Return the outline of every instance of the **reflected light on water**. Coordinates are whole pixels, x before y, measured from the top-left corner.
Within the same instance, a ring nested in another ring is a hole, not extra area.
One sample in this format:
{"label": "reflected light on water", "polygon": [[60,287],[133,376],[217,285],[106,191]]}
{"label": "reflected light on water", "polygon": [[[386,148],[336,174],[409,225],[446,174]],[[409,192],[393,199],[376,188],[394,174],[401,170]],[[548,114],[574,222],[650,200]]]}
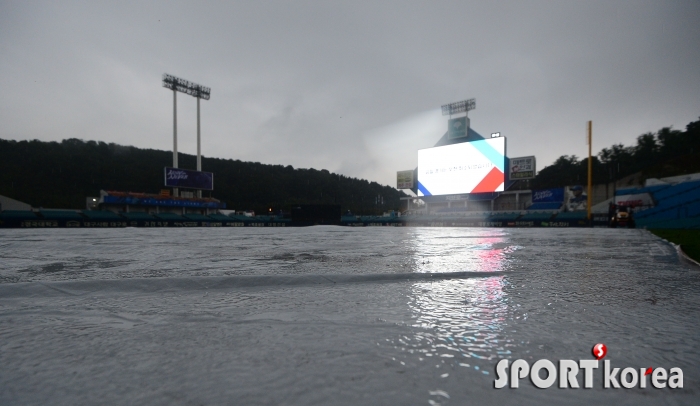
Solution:
{"label": "reflected light on water", "polygon": [[509,263],[506,257],[508,253],[519,248],[508,243],[508,234],[501,230],[455,228],[446,233],[445,230],[419,229],[414,233],[410,242],[412,249],[416,271],[429,273],[471,271],[483,272],[506,271]]}
{"label": "reflected light on water", "polygon": [[[413,337],[404,336],[396,340],[395,345],[410,354],[420,362],[434,362],[437,368],[445,364],[471,368],[487,375],[494,359],[508,357],[514,344],[504,330],[508,312],[508,298],[504,290],[507,280],[503,275],[487,278],[455,279],[413,283],[410,289],[407,302],[413,317],[412,326],[418,328]],[[491,230],[456,229],[446,237],[443,229],[439,238],[435,238],[430,229],[419,230],[414,238],[417,272],[440,272],[473,271],[490,272],[508,270],[507,253],[514,248],[508,246],[508,235],[502,232]]]}

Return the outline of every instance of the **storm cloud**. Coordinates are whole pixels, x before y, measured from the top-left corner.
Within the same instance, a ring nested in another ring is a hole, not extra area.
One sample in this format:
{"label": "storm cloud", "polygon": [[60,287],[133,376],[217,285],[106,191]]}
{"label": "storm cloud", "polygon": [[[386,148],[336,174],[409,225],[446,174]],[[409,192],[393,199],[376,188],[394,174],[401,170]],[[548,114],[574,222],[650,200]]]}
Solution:
{"label": "storm cloud", "polygon": [[[487,2],[469,1],[395,1],[105,2],[0,2],[0,138],[52,140],[78,138],[167,150],[172,148],[172,92],[161,87],[161,74],[169,73],[213,88],[211,100],[202,101],[202,153],[206,156],[323,169],[395,186],[396,171],[415,168],[418,149],[433,146],[446,130],[447,122],[438,109],[442,104],[476,97],[477,108],[469,113],[472,128],[483,135],[498,131],[507,137],[509,157],[536,155],[540,169],[562,154],[584,156],[587,152],[584,135],[586,120],[593,120],[595,152],[614,143],[634,144],[637,135],[671,125],[680,130],[700,116],[700,3],[696,1]],[[196,154],[196,99],[178,93],[178,151]]]}

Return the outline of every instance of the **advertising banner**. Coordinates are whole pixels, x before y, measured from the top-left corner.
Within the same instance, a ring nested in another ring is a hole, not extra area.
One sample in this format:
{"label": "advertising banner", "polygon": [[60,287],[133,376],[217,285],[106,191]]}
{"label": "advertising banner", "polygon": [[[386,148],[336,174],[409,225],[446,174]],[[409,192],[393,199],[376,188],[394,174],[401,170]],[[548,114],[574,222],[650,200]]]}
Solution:
{"label": "advertising banner", "polygon": [[397,171],[397,189],[412,189],[414,186],[414,170],[409,170],[405,171]]}
{"label": "advertising banner", "polygon": [[461,118],[450,119],[448,122],[448,139],[452,139],[461,138],[467,137],[468,133],[469,123],[469,119],[466,117],[459,117]]}
{"label": "advertising banner", "polygon": [[141,197],[127,196],[104,196],[102,202],[108,204],[132,205],[151,206],[182,207],[199,208],[208,208],[219,209],[226,208],[226,204],[212,201],[198,201],[168,198]]}
{"label": "advertising banner", "polygon": [[532,193],[532,203],[560,203],[564,201],[564,188],[553,188],[555,189],[535,190]]}
{"label": "advertising banner", "polygon": [[469,193],[476,193],[499,192],[504,190],[505,170],[505,138],[495,138],[418,150],[418,176],[417,183],[419,196],[443,195]]}
{"label": "advertising banner", "polygon": [[575,185],[567,188],[567,198],[566,203],[567,211],[583,211],[587,210],[587,195],[581,185]]}
{"label": "advertising banner", "polygon": [[510,158],[509,163],[509,179],[513,180],[534,179],[536,174],[536,161],[534,156],[527,156],[529,157]]}
{"label": "advertising banner", "polygon": [[639,194],[623,195],[619,196],[615,196],[615,204],[622,207],[654,207],[654,201],[649,193],[641,193]]}
{"label": "advertising banner", "polygon": [[177,168],[165,167],[165,186],[169,187],[180,188],[200,189],[207,190],[213,190],[213,173],[209,172],[202,172]]}

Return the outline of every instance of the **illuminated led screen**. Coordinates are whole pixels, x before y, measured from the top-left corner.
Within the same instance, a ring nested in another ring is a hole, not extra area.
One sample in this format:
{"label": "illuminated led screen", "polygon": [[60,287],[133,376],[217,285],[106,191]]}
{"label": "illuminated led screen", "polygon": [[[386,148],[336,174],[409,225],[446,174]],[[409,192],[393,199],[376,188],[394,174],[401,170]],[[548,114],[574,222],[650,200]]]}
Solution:
{"label": "illuminated led screen", "polygon": [[472,193],[500,192],[504,190],[505,144],[505,138],[502,137],[418,150],[418,195],[423,196]]}

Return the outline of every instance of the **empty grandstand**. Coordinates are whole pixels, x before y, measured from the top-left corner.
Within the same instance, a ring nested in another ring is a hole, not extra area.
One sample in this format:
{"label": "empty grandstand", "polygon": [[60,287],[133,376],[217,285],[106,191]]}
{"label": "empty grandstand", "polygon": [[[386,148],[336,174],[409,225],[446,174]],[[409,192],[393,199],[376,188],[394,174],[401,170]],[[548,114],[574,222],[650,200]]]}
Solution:
{"label": "empty grandstand", "polygon": [[216,212],[220,209],[225,209],[227,205],[214,198],[182,197],[174,197],[167,194],[155,194],[113,191],[107,191],[101,190],[99,198],[96,203],[97,208],[102,211],[108,211],[116,213],[123,212],[127,213],[136,212],[143,212],[152,214],[169,213],[184,215],[191,214],[207,214]]}
{"label": "empty grandstand", "polygon": [[[634,217],[638,227],[653,228],[700,228],[700,180],[696,180],[696,176],[688,175],[688,180],[675,183],[668,183],[664,185],[655,185],[637,189],[627,189],[618,191],[615,198],[623,198],[627,196],[638,196],[646,194],[651,196],[652,204],[638,207],[634,209]],[[665,179],[674,180],[678,177]]]}
{"label": "empty grandstand", "polygon": [[[88,210],[51,210],[47,209],[7,210],[0,212],[0,227],[233,227],[281,227],[320,224],[335,224],[347,226],[448,226],[471,227],[562,227],[591,225],[586,218],[586,212],[566,212],[565,188],[545,190],[523,190],[450,196],[427,196],[423,198],[429,202],[423,208],[421,214],[409,214],[405,215],[392,211],[380,216],[359,216],[348,213],[340,216],[340,206],[328,207],[328,214],[318,215],[325,207],[308,206],[305,211],[293,206],[291,212],[262,215],[225,210],[225,204],[210,198],[182,197],[175,198],[165,195],[125,192],[102,191],[96,205],[90,205]],[[656,186],[643,190],[657,193],[662,204],[649,213],[659,212],[658,216],[677,217],[679,213],[664,209],[663,202],[670,204],[694,191],[694,184],[685,184],[678,186]],[[694,216],[700,209],[700,202],[698,207],[692,206],[682,216]]]}

